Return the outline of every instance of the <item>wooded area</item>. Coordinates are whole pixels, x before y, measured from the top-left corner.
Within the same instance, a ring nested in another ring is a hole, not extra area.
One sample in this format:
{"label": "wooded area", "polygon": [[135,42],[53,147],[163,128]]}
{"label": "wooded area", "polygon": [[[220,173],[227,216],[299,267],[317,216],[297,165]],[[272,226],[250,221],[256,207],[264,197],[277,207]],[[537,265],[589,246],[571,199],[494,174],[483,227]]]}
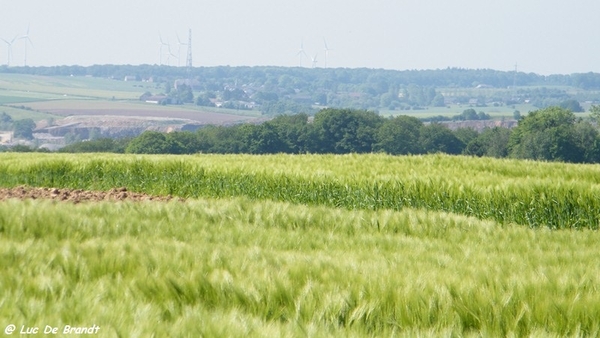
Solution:
{"label": "wooded area", "polygon": [[600,138],[597,130],[591,122],[578,118],[570,111],[559,107],[551,107],[532,112],[520,120],[518,126],[512,130],[498,127],[485,129],[481,134],[470,128],[464,128],[453,131],[439,123],[426,124],[414,117],[404,116],[384,118],[370,111],[346,109],[325,109],[316,114],[313,121],[309,123],[309,116],[305,114],[278,117],[259,125],[248,124],[232,126],[209,126],[194,132],[180,132],[164,133],[148,131],[130,140],[116,140],[104,139],[76,143],[63,148],[61,152],[120,152],[150,154],[179,154],[210,153],[229,154],[246,153],[250,154],[301,153],[338,154],[382,152],[397,155],[437,153],[460,154],[501,158],[508,157],[513,158],[584,163],[600,163]]}

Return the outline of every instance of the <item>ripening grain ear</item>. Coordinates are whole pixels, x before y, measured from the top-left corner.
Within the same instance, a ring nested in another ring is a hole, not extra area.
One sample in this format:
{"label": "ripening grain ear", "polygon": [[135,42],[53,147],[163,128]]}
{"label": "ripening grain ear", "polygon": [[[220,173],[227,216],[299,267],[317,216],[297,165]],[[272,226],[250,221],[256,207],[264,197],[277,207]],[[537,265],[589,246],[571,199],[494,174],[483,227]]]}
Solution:
{"label": "ripening grain ear", "polygon": [[267,156],[231,155],[162,156],[34,154],[0,154],[0,185],[7,186],[26,185],[103,190],[108,190],[116,186],[155,195],[171,195],[185,197],[222,197],[243,196],[259,200],[271,200],[350,209],[379,210],[384,209],[399,210],[408,207],[456,213],[507,224],[514,223],[530,227],[569,228],[586,228],[597,229],[600,216],[600,171],[596,166],[437,155],[417,156],[361,155],[271,155]]}
{"label": "ripening grain ear", "polygon": [[215,336],[301,336],[305,331],[317,336],[394,336],[400,328],[410,336],[481,335],[490,336],[517,335],[564,336],[576,331],[595,332],[600,311],[600,274],[596,272],[598,231],[551,231],[515,225],[505,225],[456,214],[406,208],[401,211],[383,210],[358,210],[255,200],[242,197],[188,200],[184,202],[105,202],[72,204],[41,200],[10,200],[0,202],[0,249],[2,297],[0,316],[12,322],[26,322],[33,317],[41,323],[61,323],[65,321],[100,326],[102,330],[118,332],[123,336],[139,335],[186,336],[193,332]]}

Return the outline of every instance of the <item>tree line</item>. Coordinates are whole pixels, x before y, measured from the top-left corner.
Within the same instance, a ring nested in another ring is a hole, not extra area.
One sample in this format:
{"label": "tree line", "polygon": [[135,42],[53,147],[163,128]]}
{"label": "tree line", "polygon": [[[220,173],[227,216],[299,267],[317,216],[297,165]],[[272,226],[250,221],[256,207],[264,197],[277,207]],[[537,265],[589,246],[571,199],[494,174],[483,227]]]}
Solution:
{"label": "tree line", "polygon": [[[169,102],[182,103],[186,102],[209,106],[215,104],[213,99],[219,99],[219,106],[237,109],[260,109],[264,115],[291,114],[315,105],[333,107],[349,107],[358,109],[417,110],[427,106],[444,106],[451,103],[464,104],[475,98],[482,103],[509,105],[525,102],[530,102],[539,108],[548,107],[569,99],[581,101],[600,101],[600,73],[585,73],[566,75],[540,75],[531,73],[485,69],[469,69],[453,68],[430,70],[404,70],[329,68],[277,67],[269,66],[241,67],[222,66],[185,68],[181,67],[149,65],[95,65],[88,66],[21,67],[0,67],[0,73],[19,73],[49,76],[90,76],[122,80],[126,78],[155,83],[155,96],[169,95]],[[567,91],[565,87],[577,87],[578,91]],[[188,83],[188,88],[180,87],[181,83]]]}
{"label": "tree line", "polygon": [[521,86],[570,86],[586,89],[600,88],[600,74],[591,72],[585,73],[544,75],[532,73],[486,69],[472,69],[454,68],[423,70],[397,70],[358,68],[313,68],[262,66],[234,66],[195,67],[190,70],[184,67],[157,65],[107,65],[80,66],[76,65],[25,67],[12,67],[0,66],[0,73],[16,73],[49,76],[89,76],[122,79],[126,76],[133,76],[141,79],[154,77],[169,78],[196,78],[208,86],[212,84],[220,85],[219,81],[225,79],[242,83],[252,83],[269,86],[283,82],[293,82],[297,86],[309,86],[313,85],[329,88],[342,85],[367,85],[381,92],[387,91],[380,85],[410,85],[448,87],[472,87],[478,84],[485,84],[501,88],[514,85]]}
{"label": "tree line", "polygon": [[[550,107],[531,112],[520,120],[517,127],[512,130],[498,127],[486,129],[481,133],[469,128],[463,128],[453,131],[440,123],[425,123],[414,117],[400,116],[385,118],[372,111],[349,109],[323,109],[310,118],[307,114],[283,115],[261,124],[247,124],[231,126],[208,126],[193,132],[182,131],[167,133],[148,131],[127,141],[104,139],[76,143],[63,148],[62,152],[91,152],[98,151],[143,154],[183,154],[206,153],[229,154],[245,153],[252,154],[270,154],[283,153],[298,154],[309,153],[338,154],[383,152],[395,155],[440,153],[512,158],[583,163],[600,163],[600,137],[594,123],[577,117],[569,110],[559,107]],[[592,116],[596,121],[600,116],[600,109],[594,106]]]}

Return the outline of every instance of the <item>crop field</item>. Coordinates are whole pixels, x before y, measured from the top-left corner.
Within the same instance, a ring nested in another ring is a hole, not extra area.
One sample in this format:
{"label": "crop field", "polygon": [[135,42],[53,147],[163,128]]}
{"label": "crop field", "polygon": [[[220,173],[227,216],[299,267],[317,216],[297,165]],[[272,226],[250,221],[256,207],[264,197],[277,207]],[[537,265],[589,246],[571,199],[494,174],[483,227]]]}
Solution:
{"label": "crop field", "polygon": [[23,96],[5,96],[1,94],[4,94],[0,92],[0,105],[3,105],[15,103],[21,103],[38,101],[39,99]]}
{"label": "crop field", "polygon": [[0,200],[0,290],[0,326],[100,326],[99,337],[223,336],[335,336],[346,337],[373,336],[500,336],[575,337],[600,335],[600,257],[597,253],[600,200],[600,170],[599,166],[442,156],[332,155],[270,156],[224,155],[164,156],[33,154],[0,153],[0,187],[23,185],[96,190],[126,187],[128,191],[186,198],[168,201],[70,203],[38,199]]}
{"label": "crop field", "polygon": [[217,124],[231,123],[250,119],[250,117],[242,116],[220,112],[213,110],[204,111],[197,109],[190,109],[184,106],[164,106],[142,102],[114,101],[86,100],[61,100],[59,101],[48,101],[27,103],[26,106],[36,111],[41,111],[58,116],[102,116],[115,115],[121,117],[130,117],[139,116],[149,118],[168,118],[187,119],[206,123]]}
{"label": "crop field", "polygon": [[[526,116],[528,112],[540,109],[530,104],[519,104],[512,106],[500,106],[496,107],[492,106],[482,107],[471,106],[467,104],[458,105],[454,104],[446,107],[427,107],[421,110],[380,110],[380,115],[385,116],[394,116],[403,115],[412,116],[418,118],[427,118],[439,116],[449,117],[450,118],[456,115],[460,115],[464,111],[468,109],[473,109],[479,112],[483,112],[491,116],[492,119],[499,119],[504,118],[509,119],[513,119],[515,110],[519,110],[522,116]],[[586,116],[589,114],[583,113],[577,116]]]}
{"label": "crop field", "polygon": [[60,118],[73,115],[84,116],[112,115],[124,117],[133,116],[187,119],[209,124],[225,124],[244,121],[260,116],[260,112],[254,111],[241,111],[230,109],[222,109],[189,105],[172,105],[164,106],[140,102],[139,98],[145,91],[160,92],[163,88],[152,83],[136,82],[127,82],[118,80],[86,77],[63,77],[55,76],[51,77],[16,74],[0,74],[0,112],[5,112],[15,119],[32,118],[37,121],[50,118]]}
{"label": "crop field", "polygon": [[155,89],[155,85],[150,83],[144,84],[140,82],[130,82],[108,79],[86,77],[58,76],[47,77],[43,76],[19,74],[0,74],[0,89],[17,93],[21,96],[26,92],[28,96],[41,97],[51,99],[58,99],[66,96],[71,97],[94,99],[99,99],[136,100],[143,93],[147,90],[151,91]]}

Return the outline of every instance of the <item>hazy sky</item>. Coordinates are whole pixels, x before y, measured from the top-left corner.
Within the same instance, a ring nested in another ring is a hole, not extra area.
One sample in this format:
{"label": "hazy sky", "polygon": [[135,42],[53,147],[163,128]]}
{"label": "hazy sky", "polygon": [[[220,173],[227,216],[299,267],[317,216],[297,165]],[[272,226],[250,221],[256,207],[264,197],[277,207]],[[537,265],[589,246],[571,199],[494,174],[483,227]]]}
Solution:
{"label": "hazy sky", "polygon": [[[544,74],[600,71],[600,0],[288,0],[0,0],[0,38],[10,41],[16,36],[24,36],[30,26],[29,36],[33,44],[25,47],[25,39],[13,42],[11,65],[24,65],[26,53],[28,65],[160,64],[160,37],[170,43],[172,53],[178,56],[177,34],[183,42],[187,42],[189,27],[193,35],[193,66],[246,65],[300,66],[300,59],[297,54],[302,42],[307,55],[317,55],[317,67],[325,67],[324,38],[329,48],[327,67],[406,69],[432,69],[452,67],[513,70],[517,62],[519,71]],[[6,64],[8,47],[0,40],[0,64]],[[181,65],[185,65],[186,49],[185,45],[181,49]],[[167,64],[167,49],[163,48],[162,64]],[[302,66],[311,67],[311,59],[303,58]],[[171,56],[169,62],[177,66],[178,60]]]}

